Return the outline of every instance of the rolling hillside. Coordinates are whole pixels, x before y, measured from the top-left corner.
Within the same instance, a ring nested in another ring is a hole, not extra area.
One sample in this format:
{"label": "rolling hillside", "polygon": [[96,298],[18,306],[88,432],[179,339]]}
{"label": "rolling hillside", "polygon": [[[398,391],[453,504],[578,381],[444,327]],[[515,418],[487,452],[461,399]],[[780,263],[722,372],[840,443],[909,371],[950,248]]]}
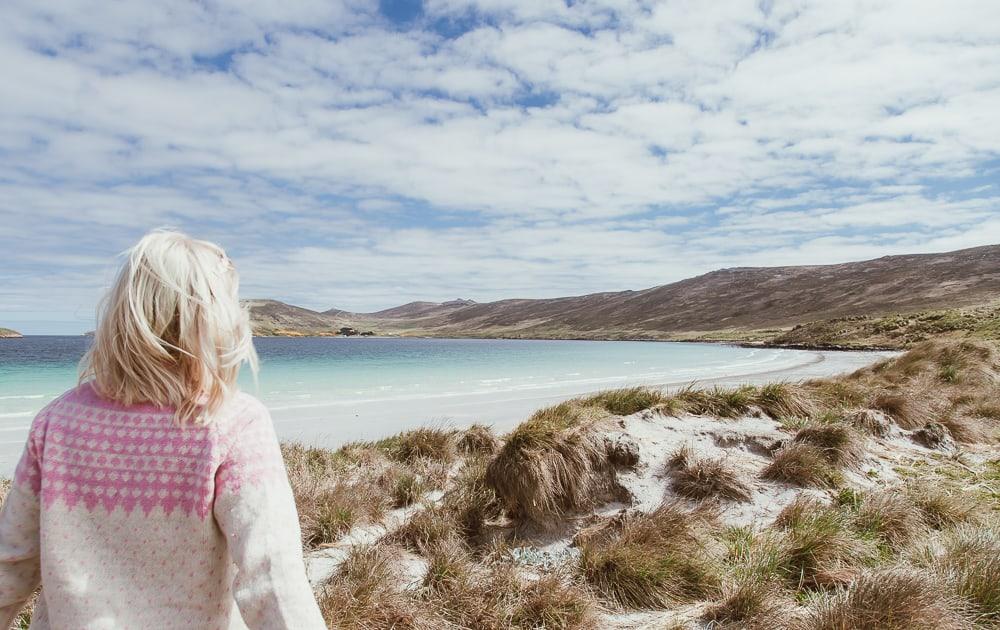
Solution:
{"label": "rolling hillside", "polygon": [[982,305],[1000,299],[1000,244],[940,254],[889,256],[873,260],[832,265],[723,269],[685,280],[638,291],[611,292],[549,299],[512,299],[486,303],[458,300],[442,303],[416,302],[374,313],[350,313],[334,309],[321,313],[266,300],[252,302],[255,330],[262,334],[329,334],[341,326],[364,328],[387,334],[446,336],[621,339],[727,339],[768,341],[801,324],[856,317],[875,317]]}

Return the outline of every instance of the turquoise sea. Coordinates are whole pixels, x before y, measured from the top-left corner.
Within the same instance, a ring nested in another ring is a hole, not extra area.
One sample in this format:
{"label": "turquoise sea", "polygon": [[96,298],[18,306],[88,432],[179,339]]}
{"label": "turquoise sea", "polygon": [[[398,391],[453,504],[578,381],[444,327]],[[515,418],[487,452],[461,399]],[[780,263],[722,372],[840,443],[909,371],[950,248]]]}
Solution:
{"label": "turquoise sea", "polygon": [[[254,341],[262,362],[257,388],[247,373],[242,376],[244,390],[254,392],[269,406],[281,437],[335,444],[349,440],[376,437],[425,423],[464,424],[480,421],[511,427],[531,410],[560,397],[607,388],[640,384],[672,384],[790,369],[816,361],[817,353],[789,350],[745,348],[725,345],[649,342],[503,340],[401,338],[259,338]],[[0,470],[19,451],[33,416],[47,402],[76,383],[76,365],[90,341],[88,337],[37,337],[0,340]]]}

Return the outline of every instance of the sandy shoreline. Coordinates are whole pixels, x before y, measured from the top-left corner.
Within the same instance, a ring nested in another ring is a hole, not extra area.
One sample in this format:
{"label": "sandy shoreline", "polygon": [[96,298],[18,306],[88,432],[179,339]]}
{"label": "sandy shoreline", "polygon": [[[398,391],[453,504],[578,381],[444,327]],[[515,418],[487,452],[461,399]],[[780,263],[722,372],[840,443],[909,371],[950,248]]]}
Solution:
{"label": "sandy shoreline", "polygon": [[[351,441],[379,439],[421,425],[464,427],[474,423],[490,425],[499,433],[507,432],[540,408],[580,395],[609,388],[607,387],[570,387],[556,392],[507,392],[483,394],[468,394],[437,398],[356,403],[350,406],[336,405],[314,407],[307,409],[272,410],[279,437],[334,448]],[[644,383],[640,384],[671,389],[678,389],[692,384],[705,386],[751,384],[778,381],[795,381],[834,375],[852,371],[898,353],[885,351],[803,351],[803,362],[778,369],[743,372],[695,380]]]}
{"label": "sandy shoreline", "polygon": [[[775,381],[792,381],[832,375],[851,371],[894,353],[873,351],[800,351],[802,361],[779,369],[739,368],[741,372],[693,381],[653,382],[631,382],[618,385],[578,383],[539,391],[512,391],[462,394],[437,397],[321,405],[304,408],[271,409],[278,434],[282,440],[297,441],[334,448],[351,441],[377,439],[422,425],[462,427],[475,423],[491,425],[500,433],[510,430],[538,409],[578,395],[620,386],[645,385],[667,388],[679,388],[693,383],[705,385],[729,385]],[[22,451],[28,423],[23,427],[3,429],[0,439],[0,476],[10,476]]]}

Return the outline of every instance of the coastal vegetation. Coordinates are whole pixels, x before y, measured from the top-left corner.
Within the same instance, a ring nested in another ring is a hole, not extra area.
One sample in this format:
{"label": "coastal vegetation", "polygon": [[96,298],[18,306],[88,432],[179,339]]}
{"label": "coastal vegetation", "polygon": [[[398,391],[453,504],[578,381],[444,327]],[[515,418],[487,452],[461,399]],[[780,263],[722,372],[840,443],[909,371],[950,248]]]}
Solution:
{"label": "coastal vegetation", "polygon": [[790,630],[837,630],[845,628],[1000,628],[1000,392],[1000,348],[989,342],[943,338],[917,343],[907,352],[846,375],[797,383],[669,391],[630,387],[576,398],[538,411],[503,437],[485,426],[420,428],[381,440],[348,444],[334,450],[296,444],[283,444],[283,454],[298,507],[307,564],[324,616],[336,628],[784,628]]}
{"label": "coastal vegetation", "polygon": [[[539,411],[505,437],[479,425],[466,430],[422,429],[377,442],[348,445],[335,451],[285,446],[293,485],[352,484],[353,527],[331,528],[322,543],[309,534],[321,508],[313,501],[299,503],[308,557],[343,557],[326,575],[313,575],[329,621],[345,628],[535,628],[676,627],[826,629],[853,628],[1000,628],[1000,457],[995,446],[1000,438],[1000,352],[989,342],[934,340],[849,375],[801,383],[669,392],[629,387],[575,399]],[[918,435],[934,423],[945,437],[930,449]],[[398,479],[409,479],[404,502],[394,492]],[[646,431],[673,438],[654,443]],[[356,531],[376,531],[359,543]],[[711,441],[698,441],[710,426]]]}

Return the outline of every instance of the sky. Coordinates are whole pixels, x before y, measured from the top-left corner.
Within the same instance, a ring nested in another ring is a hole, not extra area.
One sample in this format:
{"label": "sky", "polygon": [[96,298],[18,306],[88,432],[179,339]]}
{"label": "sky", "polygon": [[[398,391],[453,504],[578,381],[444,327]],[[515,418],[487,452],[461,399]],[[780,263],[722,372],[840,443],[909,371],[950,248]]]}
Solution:
{"label": "sky", "polygon": [[240,269],[244,297],[273,298],[314,309],[377,310],[415,300],[545,297],[651,287],[724,267],[829,263],[1000,243],[1000,1],[647,1],[613,0],[217,0],[140,2],[5,0],[0,6],[0,324],[31,334],[76,334],[93,328],[95,308],[128,247],[149,229],[167,225],[222,244]]}

